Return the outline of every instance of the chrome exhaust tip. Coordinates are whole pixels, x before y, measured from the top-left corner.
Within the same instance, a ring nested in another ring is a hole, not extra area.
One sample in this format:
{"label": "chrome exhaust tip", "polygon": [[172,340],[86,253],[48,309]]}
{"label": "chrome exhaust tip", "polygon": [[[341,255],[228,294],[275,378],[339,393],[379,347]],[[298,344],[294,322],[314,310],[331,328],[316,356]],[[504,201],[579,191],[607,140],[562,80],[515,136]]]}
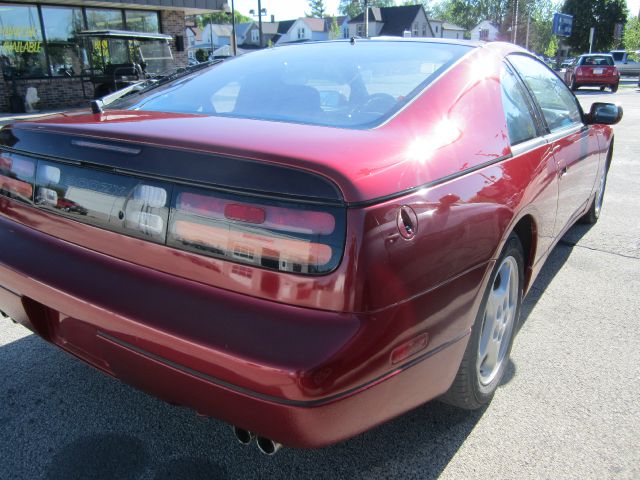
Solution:
{"label": "chrome exhaust tip", "polygon": [[276,442],[270,439],[263,437],[257,437],[256,441],[258,448],[263,454],[271,456],[275,454],[282,446],[282,444]]}
{"label": "chrome exhaust tip", "polygon": [[235,437],[241,445],[249,445],[255,436],[252,432],[233,425],[233,432]]}

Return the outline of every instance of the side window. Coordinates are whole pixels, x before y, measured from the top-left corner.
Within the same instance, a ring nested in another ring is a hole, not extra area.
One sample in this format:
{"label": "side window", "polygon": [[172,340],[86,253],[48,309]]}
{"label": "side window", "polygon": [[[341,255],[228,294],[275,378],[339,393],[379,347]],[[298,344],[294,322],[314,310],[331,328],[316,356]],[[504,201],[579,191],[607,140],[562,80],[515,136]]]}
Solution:
{"label": "side window", "polygon": [[523,89],[515,76],[510,70],[503,66],[501,74],[501,80],[502,102],[506,120],[511,145],[515,145],[535,137],[537,133],[534,119],[532,113],[529,109],[528,103]]}
{"label": "side window", "polygon": [[524,55],[511,55],[509,59],[533,94],[541,110],[547,124],[551,132],[557,131],[582,122],[580,110],[576,99],[564,82],[540,62]]}

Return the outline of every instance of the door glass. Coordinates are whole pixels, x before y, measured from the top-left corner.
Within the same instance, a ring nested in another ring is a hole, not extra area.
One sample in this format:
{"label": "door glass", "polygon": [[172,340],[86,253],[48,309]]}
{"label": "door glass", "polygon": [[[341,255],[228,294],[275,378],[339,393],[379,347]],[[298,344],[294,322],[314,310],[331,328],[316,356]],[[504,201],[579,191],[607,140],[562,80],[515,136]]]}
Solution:
{"label": "door glass", "polygon": [[541,109],[549,130],[553,132],[581,123],[581,113],[576,99],[564,82],[543,64],[525,55],[511,55],[509,59],[530,89]]}
{"label": "door glass", "polygon": [[504,66],[501,73],[501,85],[503,106],[511,145],[515,145],[524,141],[532,139],[536,136],[536,129],[534,119],[522,88],[515,75]]}

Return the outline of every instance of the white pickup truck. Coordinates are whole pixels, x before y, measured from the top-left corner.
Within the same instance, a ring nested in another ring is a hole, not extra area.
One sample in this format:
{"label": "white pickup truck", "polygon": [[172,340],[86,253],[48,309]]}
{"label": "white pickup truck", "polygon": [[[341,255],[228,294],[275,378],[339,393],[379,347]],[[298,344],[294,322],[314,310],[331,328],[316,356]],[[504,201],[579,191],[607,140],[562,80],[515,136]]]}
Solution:
{"label": "white pickup truck", "polygon": [[609,53],[613,56],[615,64],[619,71],[621,75],[632,75],[630,76],[640,75],[640,62],[637,61],[638,57],[638,52],[633,53],[622,50],[614,50]]}

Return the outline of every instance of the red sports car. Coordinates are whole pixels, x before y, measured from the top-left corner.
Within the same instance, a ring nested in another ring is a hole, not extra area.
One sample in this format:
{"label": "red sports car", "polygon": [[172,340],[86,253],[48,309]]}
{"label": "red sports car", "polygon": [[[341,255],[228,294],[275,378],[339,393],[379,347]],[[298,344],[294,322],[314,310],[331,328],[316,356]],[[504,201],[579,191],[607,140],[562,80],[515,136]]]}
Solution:
{"label": "red sports car", "polygon": [[[91,112],[76,112],[8,126],[0,130],[0,309],[66,351],[110,375],[165,400],[229,422],[243,444],[256,438],[261,451],[272,454],[281,446],[318,447],[341,441],[437,397],[468,410],[487,405],[500,383],[518,325],[521,302],[556,242],[579,219],[594,223],[599,216],[613,149],[613,125],[623,116],[619,106],[597,102],[586,114],[562,80],[535,57],[510,44],[480,44],[443,40],[380,39],[303,44],[255,52],[185,76],[171,76]],[[57,208],[62,198],[87,211],[83,216]]]}
{"label": "red sports car", "polygon": [[615,65],[613,57],[608,54],[586,54],[581,56],[572,64],[567,68],[564,74],[565,81],[571,88],[574,91],[581,87],[587,86],[598,87],[603,91],[608,87],[613,92],[617,92],[620,79],[620,73]]}

